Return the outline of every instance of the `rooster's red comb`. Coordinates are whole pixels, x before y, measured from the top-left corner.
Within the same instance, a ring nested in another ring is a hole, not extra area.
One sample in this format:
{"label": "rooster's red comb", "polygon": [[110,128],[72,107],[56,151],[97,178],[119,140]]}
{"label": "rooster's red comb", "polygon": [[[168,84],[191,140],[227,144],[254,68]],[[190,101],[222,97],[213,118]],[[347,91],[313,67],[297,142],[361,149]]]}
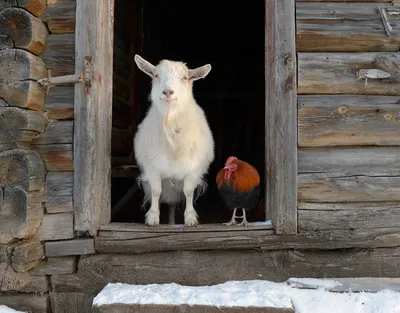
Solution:
{"label": "rooster's red comb", "polygon": [[227,159],[226,164],[227,165],[228,165],[232,163],[233,163],[233,162],[238,160],[236,157],[232,156],[231,156]]}

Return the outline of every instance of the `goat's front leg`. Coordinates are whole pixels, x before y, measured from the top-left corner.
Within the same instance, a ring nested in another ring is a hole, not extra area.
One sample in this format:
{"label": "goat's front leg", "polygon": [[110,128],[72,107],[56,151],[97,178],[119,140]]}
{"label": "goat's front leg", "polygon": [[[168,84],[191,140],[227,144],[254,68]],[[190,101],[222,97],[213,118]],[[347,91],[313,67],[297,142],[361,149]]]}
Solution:
{"label": "goat's front leg", "polygon": [[193,204],[194,190],[198,183],[198,179],[194,179],[193,177],[189,176],[184,179],[184,192],[186,200],[186,205],[184,213],[184,221],[186,226],[196,226],[198,223],[197,214],[194,208]]}
{"label": "goat's front leg", "polygon": [[151,206],[148,212],[146,213],[145,220],[146,225],[150,226],[154,226],[159,225],[160,216],[159,203],[160,196],[162,191],[161,178],[157,177],[153,177],[153,178],[149,180],[150,187],[151,191]]}

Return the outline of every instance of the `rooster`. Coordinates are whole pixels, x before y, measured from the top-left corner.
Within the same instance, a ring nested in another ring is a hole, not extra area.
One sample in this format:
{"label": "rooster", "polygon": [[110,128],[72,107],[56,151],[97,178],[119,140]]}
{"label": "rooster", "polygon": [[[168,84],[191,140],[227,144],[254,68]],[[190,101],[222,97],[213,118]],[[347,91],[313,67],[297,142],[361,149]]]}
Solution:
{"label": "rooster", "polygon": [[[225,205],[228,209],[233,211],[232,217],[230,221],[224,225],[228,226],[232,225],[247,226],[248,224],[246,217],[246,212],[257,206],[260,189],[260,177],[257,169],[253,166],[231,155],[227,160],[223,169],[220,170],[216,177],[216,182],[220,196]],[[237,209],[242,209],[242,216],[236,216]],[[242,218],[242,221],[239,225],[236,221],[236,218]]]}

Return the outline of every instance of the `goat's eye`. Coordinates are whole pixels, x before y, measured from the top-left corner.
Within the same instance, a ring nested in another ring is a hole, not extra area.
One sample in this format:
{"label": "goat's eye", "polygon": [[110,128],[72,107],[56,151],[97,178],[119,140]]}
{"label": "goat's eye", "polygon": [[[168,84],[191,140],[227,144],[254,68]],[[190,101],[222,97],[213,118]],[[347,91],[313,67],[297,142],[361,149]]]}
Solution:
{"label": "goat's eye", "polygon": [[188,77],[186,76],[184,76],[180,79],[183,80],[188,80]]}
{"label": "goat's eye", "polygon": [[159,78],[159,75],[157,74],[154,75],[155,78]]}

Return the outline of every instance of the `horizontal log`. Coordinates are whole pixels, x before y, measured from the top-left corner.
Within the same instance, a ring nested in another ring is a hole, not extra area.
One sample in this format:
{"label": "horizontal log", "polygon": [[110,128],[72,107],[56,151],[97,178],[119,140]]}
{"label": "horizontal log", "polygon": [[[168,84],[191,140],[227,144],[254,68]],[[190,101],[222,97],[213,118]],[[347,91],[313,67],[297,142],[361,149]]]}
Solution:
{"label": "horizontal log", "polygon": [[338,176],[323,176],[316,174],[302,174],[298,176],[298,200],[308,202],[371,202],[400,201],[400,177],[350,176],[347,177],[342,175]]}
{"label": "horizontal log", "polygon": [[32,150],[37,151],[43,159],[45,163],[46,169],[51,172],[54,171],[58,172],[67,171],[73,171],[73,155],[72,148],[73,150],[72,144],[56,144],[52,145],[31,145]]}
{"label": "horizontal log", "polygon": [[179,284],[196,286],[217,284],[233,280],[247,280],[262,279],[274,281],[284,281],[291,277],[328,278],[353,277],[399,277],[398,265],[400,260],[400,248],[383,248],[379,249],[355,249],[326,251],[322,250],[288,250],[266,251],[244,250],[214,251],[184,251],[151,253],[132,255],[99,255],[89,256],[79,261],[77,274],[63,275],[52,275],[51,281],[55,292],[98,292],[110,281],[133,284],[169,283],[173,282]]}
{"label": "horizontal log", "polygon": [[298,100],[298,146],[305,147],[371,145],[400,145],[400,107],[398,103],[400,101],[400,97],[384,96],[320,95],[300,96]]}
{"label": "horizontal log", "polygon": [[54,258],[48,258],[45,260],[43,260],[29,272],[31,276],[53,275],[56,274],[60,275],[63,274],[70,274],[75,272],[76,261],[76,257],[58,257]]}
{"label": "horizontal log", "polygon": [[71,144],[73,141],[73,121],[58,121],[54,122],[49,122],[46,127],[43,134],[38,137],[32,141],[32,144],[37,145],[65,144]]}
{"label": "horizontal log", "polygon": [[46,0],[8,0],[0,2],[0,10],[2,10],[6,8],[15,7],[23,8],[29,12],[36,16],[40,16],[44,11],[46,7]]}
{"label": "horizontal log", "polygon": [[69,239],[74,238],[73,219],[73,212],[68,213],[48,214],[43,216],[42,222],[37,232],[36,236],[42,241],[49,241],[54,240]]}
{"label": "horizontal log", "polygon": [[27,150],[13,149],[15,150],[8,150],[0,153],[0,187],[9,187],[7,186],[19,187],[28,191],[42,191],[45,178],[45,170],[43,162],[39,155],[36,152]]}
{"label": "horizontal log", "polygon": [[82,255],[91,254],[95,253],[94,247],[94,243],[93,239],[74,239],[76,240],[71,240],[55,242],[45,242],[45,252],[47,257],[69,256],[74,255]]}
{"label": "horizontal log", "polygon": [[9,8],[0,12],[0,29],[2,29],[3,34],[7,35],[10,40],[11,38],[11,45],[7,48],[18,48],[26,50],[37,55],[43,52],[46,44],[46,40],[48,33],[46,26],[42,22],[42,21],[22,8]]}
{"label": "horizontal log", "polygon": [[374,61],[377,56],[391,55],[388,53],[298,53],[298,94],[350,94],[373,95],[400,95],[400,83],[393,82],[390,78],[386,79],[369,79],[367,86],[364,80],[357,80],[357,70],[364,69],[375,68]]}
{"label": "horizontal log", "polygon": [[15,272],[26,272],[33,268],[44,256],[44,247],[36,237],[32,239],[20,242],[14,249],[13,253],[11,257],[11,266]]}
{"label": "horizontal log", "polygon": [[44,198],[45,206],[47,213],[54,213],[73,212],[73,172],[48,172],[46,179],[44,193]]}
{"label": "horizontal log", "polygon": [[6,50],[0,50],[0,67],[2,70],[0,73],[0,80],[2,83],[0,86],[0,96],[10,105],[36,110],[40,110],[44,103],[44,89],[40,87],[35,80],[45,77],[47,74],[42,60],[38,57],[30,53],[23,50],[13,49],[8,49]]}
{"label": "horizontal log", "polygon": [[352,204],[347,203],[333,204],[326,203],[322,204],[310,203],[300,203],[298,213],[298,222],[299,232],[309,232],[321,230],[343,230],[366,229],[387,228],[398,227],[400,224],[400,202],[394,203],[356,203]]}
{"label": "horizontal log", "polygon": [[76,5],[76,0],[56,0],[50,2],[41,18],[47,25],[49,29],[52,34],[66,34],[75,32]]}
{"label": "horizontal log", "polygon": [[52,292],[50,295],[50,299],[51,305],[53,312],[58,313],[92,313],[92,307],[93,295],[86,293],[56,293]]}
{"label": "horizontal log", "polygon": [[112,130],[111,143],[111,152],[113,156],[128,156],[132,154],[133,152],[133,140],[134,136],[132,131],[131,130],[127,130],[115,128],[113,126]]}
{"label": "horizontal log", "polygon": [[74,86],[56,86],[51,89],[50,94],[46,96],[45,104],[43,110],[45,115],[47,119],[51,120],[74,119]]}
{"label": "horizontal log", "polygon": [[21,142],[29,145],[32,139],[44,132],[47,122],[43,115],[43,113],[30,110],[26,110],[14,107],[0,107],[0,152],[15,147],[16,143]]}
{"label": "horizontal log", "polygon": [[317,174],[321,177],[340,176],[350,176],[361,175],[374,177],[375,176],[399,176],[400,172],[400,147],[365,147],[355,148],[349,147],[345,148],[341,147],[339,148],[303,148],[298,150],[298,170],[299,174]]}
{"label": "horizontal log", "polygon": [[[296,43],[297,51],[306,52],[334,52],[394,51],[398,51],[399,46],[398,42],[399,36],[387,36],[381,18],[377,9],[378,6],[388,6],[384,3],[306,3],[296,2],[297,38]],[[400,25],[393,24],[393,30],[399,32],[400,30]]]}
{"label": "horizontal log", "polygon": [[44,293],[49,292],[50,288],[49,280],[47,276],[30,276],[29,282],[26,285],[19,289],[19,292],[23,292]]}
{"label": "horizontal log", "polygon": [[40,295],[35,293],[33,294],[12,294],[6,293],[8,294],[0,294],[0,303],[9,307],[16,310],[33,312],[36,313],[48,313],[50,308],[49,301],[49,294],[44,294]]}
{"label": "horizontal log", "polygon": [[75,74],[75,34],[56,34],[48,36],[46,48],[41,56],[47,69],[51,69],[52,73],[52,76],[56,76],[69,75]]}

